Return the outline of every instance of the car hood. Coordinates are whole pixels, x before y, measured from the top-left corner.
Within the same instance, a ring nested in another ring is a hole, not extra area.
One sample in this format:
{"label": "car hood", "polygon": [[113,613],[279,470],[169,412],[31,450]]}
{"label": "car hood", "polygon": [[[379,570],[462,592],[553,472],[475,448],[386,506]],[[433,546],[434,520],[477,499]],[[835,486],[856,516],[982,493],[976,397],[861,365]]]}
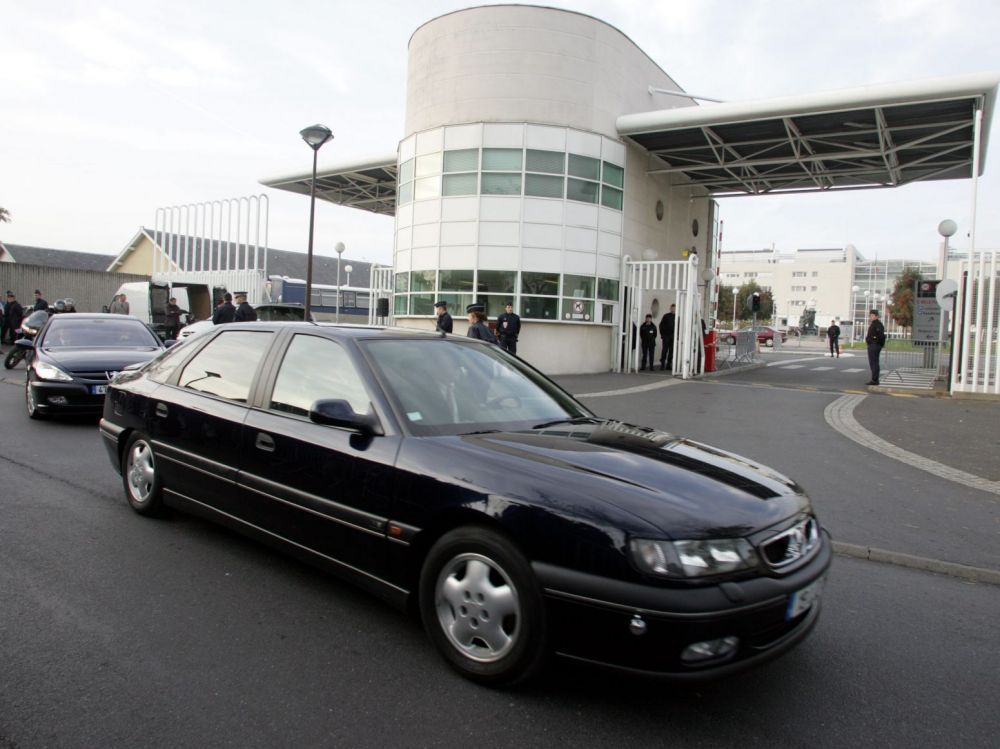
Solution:
{"label": "car hood", "polygon": [[137,348],[118,348],[100,349],[68,347],[64,348],[43,348],[44,360],[68,372],[97,371],[119,371],[130,365],[146,361],[159,354],[163,349],[153,346]]}
{"label": "car hood", "polygon": [[474,459],[503,465],[506,478],[528,494],[544,493],[549,499],[558,493],[573,500],[575,505],[590,503],[611,505],[656,527],[660,532],[675,538],[700,538],[749,534],[812,508],[801,488],[790,478],[741,456],[665,432],[612,421],[603,421],[594,424],[555,426],[548,429],[461,436],[447,439],[478,457]]}

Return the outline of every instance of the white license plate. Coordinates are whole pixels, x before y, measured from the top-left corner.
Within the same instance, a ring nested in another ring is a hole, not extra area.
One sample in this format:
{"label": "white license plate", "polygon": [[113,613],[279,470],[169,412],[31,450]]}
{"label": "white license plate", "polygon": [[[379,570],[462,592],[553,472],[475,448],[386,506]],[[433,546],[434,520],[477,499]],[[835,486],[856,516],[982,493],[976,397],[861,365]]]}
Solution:
{"label": "white license plate", "polygon": [[786,620],[790,620],[795,618],[811,608],[819,598],[821,594],[825,578],[820,578],[804,588],[794,593],[790,596],[786,612]]}
{"label": "white license plate", "polygon": [[107,385],[95,385],[91,387],[91,393],[97,395],[99,394],[102,395],[106,394],[107,389]]}

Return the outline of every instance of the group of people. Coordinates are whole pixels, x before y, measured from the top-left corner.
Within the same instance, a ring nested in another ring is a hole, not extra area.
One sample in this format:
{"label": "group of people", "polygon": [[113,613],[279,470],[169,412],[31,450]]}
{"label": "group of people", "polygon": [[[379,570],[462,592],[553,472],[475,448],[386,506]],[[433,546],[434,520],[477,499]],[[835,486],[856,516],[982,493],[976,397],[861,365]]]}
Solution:
{"label": "group of people", "polygon": [[[497,317],[495,335],[486,322],[485,305],[479,301],[466,306],[466,311],[470,325],[467,336],[495,344],[513,355],[517,354],[517,343],[521,327],[520,317],[513,310],[513,303],[509,301],[505,304],[505,311]],[[447,312],[448,301],[440,300],[435,303],[435,312],[437,316],[436,330],[448,334],[453,332],[453,317]]]}
{"label": "group of people", "polygon": [[[239,291],[234,294],[226,292],[223,297],[223,301],[218,305],[212,316],[213,323],[217,325],[236,322],[248,322],[257,320],[257,315],[254,309],[247,301],[247,292]],[[169,301],[176,306],[176,298]]]}
{"label": "group of people", "polygon": [[647,370],[647,365],[650,371],[655,370],[655,354],[657,333],[662,340],[662,344],[660,360],[660,371],[672,371],[673,355],[673,347],[676,316],[676,305],[671,304],[668,312],[663,315],[658,326],[654,324],[652,314],[646,314],[644,323],[639,327],[639,335],[641,346],[641,363],[640,370]]}
{"label": "group of people", "polygon": [[6,291],[4,300],[0,301],[0,342],[9,344],[13,344],[23,319],[31,312],[38,310],[49,310],[48,302],[44,299],[40,290],[36,289],[34,293],[35,300],[32,307],[27,310],[19,303],[14,292],[10,290]]}

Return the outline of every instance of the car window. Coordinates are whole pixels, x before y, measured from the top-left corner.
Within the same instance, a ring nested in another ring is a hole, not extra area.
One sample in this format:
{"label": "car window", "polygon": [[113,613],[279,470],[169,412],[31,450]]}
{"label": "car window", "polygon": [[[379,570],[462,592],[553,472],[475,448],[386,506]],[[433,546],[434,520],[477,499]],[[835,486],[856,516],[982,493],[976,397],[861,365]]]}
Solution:
{"label": "car window", "polygon": [[212,340],[184,366],[178,382],[179,386],[241,402],[247,402],[254,375],[261,359],[273,336],[269,331],[224,331]]}
{"label": "car window", "polygon": [[370,410],[370,398],[360,375],[345,349],[339,344],[326,338],[305,334],[297,334],[293,338],[282,360],[270,401],[269,407],[276,410],[307,416],[315,401],[325,399],[342,399],[348,401],[355,413],[364,414]]}
{"label": "car window", "polygon": [[149,362],[143,369],[150,380],[160,383],[165,383],[190,350],[189,346],[179,343]]}
{"label": "car window", "polygon": [[304,308],[286,307],[269,307],[263,306],[256,309],[259,321],[298,321],[300,322],[304,320]]}
{"label": "car window", "polygon": [[94,348],[141,348],[160,347],[160,343],[145,325],[138,320],[125,318],[107,319],[86,318],[82,319],[64,319],[60,316],[51,320],[42,343],[43,348],[83,347]]}
{"label": "car window", "polygon": [[411,430],[417,434],[456,434],[495,428],[516,428],[546,421],[590,415],[586,411],[552,384],[516,359],[505,355],[496,347],[460,344],[446,339],[435,338],[424,340],[398,340],[366,341],[365,346],[386,384],[387,391]]}

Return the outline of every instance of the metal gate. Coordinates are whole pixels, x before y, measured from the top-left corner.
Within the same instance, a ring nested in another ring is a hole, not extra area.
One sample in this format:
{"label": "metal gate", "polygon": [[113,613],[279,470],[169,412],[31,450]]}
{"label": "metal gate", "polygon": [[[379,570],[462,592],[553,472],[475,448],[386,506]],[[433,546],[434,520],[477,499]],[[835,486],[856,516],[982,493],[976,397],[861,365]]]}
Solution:
{"label": "metal gate", "polygon": [[621,299],[624,303],[619,345],[614,347],[614,371],[637,372],[639,365],[640,349],[630,347],[633,337],[633,324],[637,328],[644,316],[646,296],[655,292],[675,292],[677,309],[674,330],[672,369],[674,375],[687,379],[700,372],[703,360],[703,339],[701,333],[701,297],[698,281],[698,258],[693,256],[685,261],[632,261],[629,256],[624,256],[623,263]]}
{"label": "metal gate", "polygon": [[389,266],[372,266],[370,273],[370,282],[369,325],[391,325],[393,321],[392,313],[393,309],[392,297],[393,293],[393,268]]}

